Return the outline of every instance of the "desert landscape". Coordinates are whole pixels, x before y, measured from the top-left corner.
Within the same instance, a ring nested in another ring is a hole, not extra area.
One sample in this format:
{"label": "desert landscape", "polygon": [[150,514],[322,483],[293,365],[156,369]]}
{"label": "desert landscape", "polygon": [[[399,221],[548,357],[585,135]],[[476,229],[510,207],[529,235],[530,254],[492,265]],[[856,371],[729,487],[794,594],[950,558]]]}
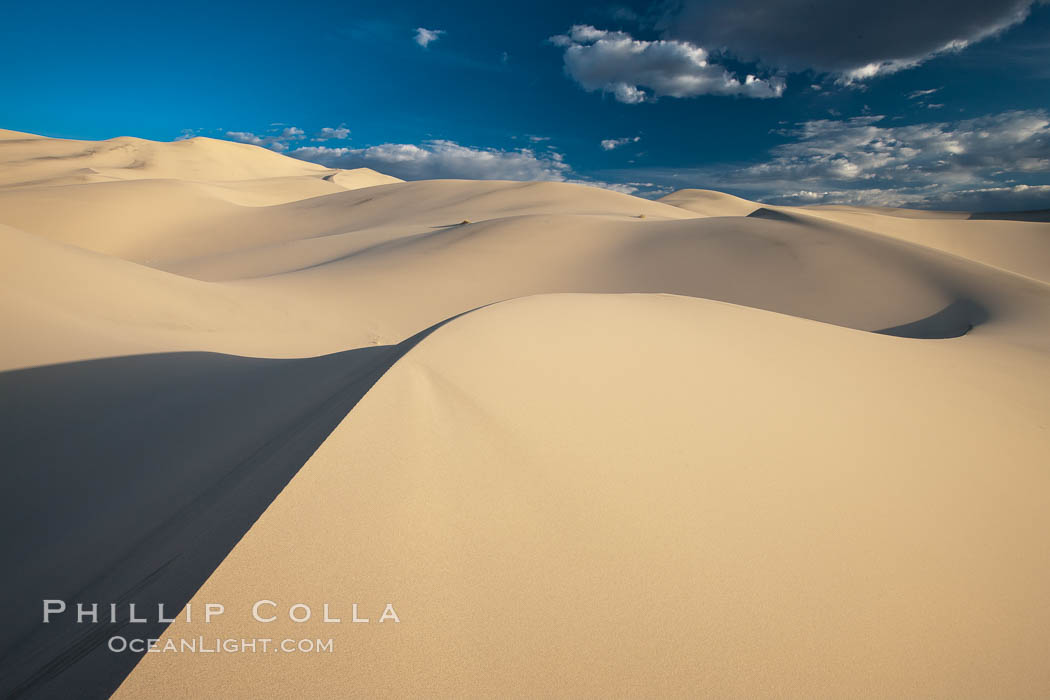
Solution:
{"label": "desert landscape", "polygon": [[[246,144],[213,139],[75,141],[0,130],[0,310],[5,331],[0,356],[4,589],[0,689],[9,696],[179,697],[1044,697],[1050,694],[1050,503],[1050,226],[1044,214],[980,214],[848,206],[774,207],[711,191],[682,189],[655,201],[569,182],[402,180],[371,170],[327,168]],[[113,635],[159,639],[332,639],[325,653],[114,653]],[[71,611],[78,601],[104,604],[101,624],[83,624]],[[41,602],[65,600],[71,610],[41,625]],[[303,623],[288,616],[295,604],[313,611]],[[258,601],[275,620],[261,623],[251,612]],[[225,609],[206,622],[201,612],[216,603]]]}

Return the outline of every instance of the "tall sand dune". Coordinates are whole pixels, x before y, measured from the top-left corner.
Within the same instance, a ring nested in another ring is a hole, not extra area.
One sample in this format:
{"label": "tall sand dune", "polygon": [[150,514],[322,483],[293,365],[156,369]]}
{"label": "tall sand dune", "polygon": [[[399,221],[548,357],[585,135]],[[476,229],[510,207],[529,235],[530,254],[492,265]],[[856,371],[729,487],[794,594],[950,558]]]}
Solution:
{"label": "tall sand dune", "polygon": [[[684,190],[655,201],[572,183],[444,180],[404,182],[367,169],[337,171],[252,146],[210,139],[73,141],[0,130],[0,427],[4,562],[0,695],[47,697],[187,697],[548,697],[970,697],[1050,695],[1047,526],[1050,432],[1050,225],[1035,216],[1004,217],[852,207],[775,207],[703,190]],[[115,637],[333,639],[331,653],[113,653],[106,646]],[[121,604],[116,622],[79,626],[71,616],[40,625],[42,598]],[[132,623],[127,606],[181,608],[226,605],[216,620]],[[251,605],[273,600],[277,621],[254,622]],[[288,621],[294,603],[313,606],[310,622]],[[322,623],[324,602],[343,623]],[[389,602],[401,621],[379,621]]]}
{"label": "tall sand dune", "polygon": [[[245,601],[208,624],[173,623],[164,638],[333,638],[333,654],[147,655],[116,697],[223,695],[254,698],[285,682],[310,696],[345,687],[364,697],[600,697],[1025,696],[1050,687],[1042,652],[1050,641],[1050,618],[1040,603],[1050,578],[1046,465],[1049,368],[1043,356],[1002,350],[994,341],[932,342],[881,336],[742,307],[679,296],[538,296],[488,307],[440,328],[390,369],[311,459],[193,599],[200,609],[207,601]],[[300,625],[289,621],[286,610],[296,602],[314,606],[318,617]],[[275,622],[254,622],[249,607],[257,600],[275,601]],[[401,623],[377,621],[389,602]],[[319,620],[323,601],[341,624]],[[369,625],[350,622],[352,603]]]}

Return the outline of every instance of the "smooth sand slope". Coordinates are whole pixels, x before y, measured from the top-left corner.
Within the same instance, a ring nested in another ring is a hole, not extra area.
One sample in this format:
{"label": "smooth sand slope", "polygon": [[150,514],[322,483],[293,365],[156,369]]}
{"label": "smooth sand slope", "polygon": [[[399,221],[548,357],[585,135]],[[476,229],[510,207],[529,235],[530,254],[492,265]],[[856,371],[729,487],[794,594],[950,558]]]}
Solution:
{"label": "smooth sand slope", "polygon": [[841,207],[812,207],[805,209],[806,213],[831,221],[895,237],[1028,276],[1050,283],[1050,228],[1045,221],[1033,221],[986,218],[963,219],[968,215],[958,212],[911,212],[903,209],[900,213],[882,210]]}
{"label": "smooth sand slope", "polygon": [[[147,655],[117,697],[224,695],[255,698],[282,683],[319,698],[334,688],[350,688],[362,696],[583,697],[638,696],[1022,697],[1050,688],[1044,652],[1050,640],[1050,613],[1042,601],[1050,577],[1047,449],[1050,369],[1044,355],[1003,351],[994,341],[930,342],[875,335],[737,306],[677,296],[535,296],[486,308],[439,329],[383,376],[196,595],[194,602],[237,600],[240,604],[209,625],[174,623],[166,637],[334,638],[334,654]],[[290,623],[285,610],[296,601],[344,612],[342,624]],[[249,608],[256,599],[280,602],[282,618],[270,625],[253,622]],[[401,623],[377,623],[386,603],[393,603]],[[348,621],[355,601],[368,626]]]}
{"label": "smooth sand slope", "polygon": [[[208,139],[163,143],[127,138],[85,143],[0,131],[0,315],[9,341],[0,345],[5,557],[21,573],[6,582],[0,691],[42,696],[106,695],[120,684],[122,697],[571,696],[1043,696],[1050,694],[1047,531],[1050,424],[1050,224],[940,213],[836,207],[770,207],[710,191],[684,190],[656,202],[575,184],[459,181],[400,182],[372,171],[335,171],[250,146]],[[72,600],[223,603],[228,611],[209,626],[176,621],[165,636],[334,638],[332,654],[150,654],[128,675],[138,656],[105,651],[112,634],[155,636],[165,625],[41,626],[35,622],[43,592]],[[330,603],[343,624],[288,623],[287,607]],[[282,623],[253,623],[249,608],[259,598],[279,602]],[[393,603],[402,622],[377,623],[385,603]],[[372,623],[350,623],[353,602]]]}

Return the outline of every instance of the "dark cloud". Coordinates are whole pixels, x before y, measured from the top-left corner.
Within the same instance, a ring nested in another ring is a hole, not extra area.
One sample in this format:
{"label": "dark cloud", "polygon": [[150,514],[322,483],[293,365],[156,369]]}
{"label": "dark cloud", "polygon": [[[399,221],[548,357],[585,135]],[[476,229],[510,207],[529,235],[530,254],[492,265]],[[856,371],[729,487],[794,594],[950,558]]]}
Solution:
{"label": "dark cloud", "polygon": [[993,35],[1025,19],[1036,0],[880,0],[776,0],[682,0],[668,21],[667,37],[700,44],[709,50],[723,49],[737,57],[792,71],[811,69],[838,74],[844,80],[861,79],[914,66],[938,53],[959,49]]}

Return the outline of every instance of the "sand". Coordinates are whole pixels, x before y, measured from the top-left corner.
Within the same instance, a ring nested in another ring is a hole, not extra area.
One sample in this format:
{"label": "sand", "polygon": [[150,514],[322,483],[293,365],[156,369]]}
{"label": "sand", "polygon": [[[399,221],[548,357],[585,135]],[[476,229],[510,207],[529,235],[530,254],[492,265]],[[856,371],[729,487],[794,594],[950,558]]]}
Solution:
{"label": "sand", "polygon": [[[7,522],[6,552],[23,573],[5,586],[4,690],[117,692],[117,697],[608,697],[1039,697],[1050,693],[1048,496],[1050,484],[1050,224],[945,213],[842,207],[771,207],[707,190],[684,190],[656,202],[576,184],[457,181],[395,182],[380,173],[330,170],[247,145],[213,140],[76,142],[0,132],[0,239],[4,284],[0,313],[13,341],[0,346]],[[35,622],[43,589],[58,598],[226,605],[218,619],[85,630],[70,623],[45,629]],[[165,641],[201,637],[333,639],[331,653],[115,654],[104,649],[110,634],[160,637]],[[278,620],[264,625],[250,616],[256,600],[277,602]],[[312,606],[311,622],[288,621],[294,603]],[[342,623],[320,622],[324,602]],[[401,621],[378,621],[389,602]]]}

